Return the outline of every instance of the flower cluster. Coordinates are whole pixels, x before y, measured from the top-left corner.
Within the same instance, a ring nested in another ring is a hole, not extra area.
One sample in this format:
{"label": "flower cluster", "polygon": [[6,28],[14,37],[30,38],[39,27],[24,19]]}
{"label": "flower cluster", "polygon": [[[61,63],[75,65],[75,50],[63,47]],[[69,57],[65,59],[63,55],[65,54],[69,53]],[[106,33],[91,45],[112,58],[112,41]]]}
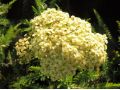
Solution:
{"label": "flower cluster", "polygon": [[[19,62],[24,62],[22,61],[26,62],[29,61],[27,60],[31,58],[31,56],[29,52],[31,52],[29,50],[31,46],[29,41],[29,37],[25,38],[27,37],[20,39],[19,40],[16,44],[16,48],[15,46],[17,52],[17,56],[18,54],[21,59],[22,60],[24,60]],[[26,60],[28,61],[23,61]]]}
{"label": "flower cluster", "polygon": [[[83,69],[88,69],[98,67],[102,64],[103,64],[106,59],[107,54],[106,51],[107,47],[106,46],[107,42],[107,38],[106,35],[102,35],[97,33],[92,33],[92,28],[90,23],[77,17],[73,16],[69,16],[69,14],[55,9],[48,9],[41,14],[41,15],[36,17],[31,20],[32,30],[31,32],[29,44],[31,45],[31,48],[29,48],[31,51],[34,58],[38,58],[40,60],[41,68],[41,72],[44,76],[45,75],[50,78],[54,81],[56,80],[60,80],[66,78],[67,76],[71,76],[75,75],[75,72],[78,68]],[[24,52],[24,49],[18,49],[18,44],[22,44],[22,42],[18,41],[16,47],[18,54],[19,55]]]}

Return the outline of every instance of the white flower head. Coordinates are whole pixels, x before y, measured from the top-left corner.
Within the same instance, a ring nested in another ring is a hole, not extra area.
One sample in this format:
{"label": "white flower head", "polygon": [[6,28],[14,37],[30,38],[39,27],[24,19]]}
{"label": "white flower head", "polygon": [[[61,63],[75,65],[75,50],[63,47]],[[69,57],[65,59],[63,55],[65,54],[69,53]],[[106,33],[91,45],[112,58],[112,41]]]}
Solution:
{"label": "white flower head", "polygon": [[[87,21],[86,21],[74,16],[69,16],[69,14],[61,11],[60,10],[52,9],[51,10],[50,8],[45,11],[39,16],[37,16],[31,20],[32,28],[32,34],[29,42],[30,48],[29,48],[33,56],[34,57],[39,59],[41,63],[41,72],[52,80],[54,81],[57,80],[65,79],[67,75],[75,76],[75,71],[79,68],[83,69],[87,69],[102,65],[106,59],[107,54],[106,53],[106,49],[107,37],[104,35],[92,33],[92,29],[91,24]],[[18,55],[22,55],[21,54],[26,48],[23,49],[23,51],[20,51],[23,47],[24,46],[20,47],[18,45],[23,43],[20,39],[16,44],[16,49],[18,53]],[[28,42],[24,43],[26,44],[28,44]],[[19,48],[21,49],[19,50],[18,48]]]}

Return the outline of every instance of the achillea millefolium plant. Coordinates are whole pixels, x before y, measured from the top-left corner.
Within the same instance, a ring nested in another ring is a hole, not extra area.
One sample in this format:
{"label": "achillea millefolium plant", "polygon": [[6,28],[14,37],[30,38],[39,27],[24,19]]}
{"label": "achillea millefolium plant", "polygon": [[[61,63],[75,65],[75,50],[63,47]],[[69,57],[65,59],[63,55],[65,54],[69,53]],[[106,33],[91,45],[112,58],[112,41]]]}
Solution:
{"label": "achillea millefolium plant", "polygon": [[106,35],[104,35],[97,33],[93,33],[91,24],[87,21],[86,21],[74,16],[70,16],[69,14],[53,8],[52,9],[48,8],[48,9],[41,13],[41,15],[35,17],[30,21],[32,29],[32,31],[23,38],[19,39],[16,43],[16,47],[17,54],[20,58],[18,59],[20,63],[29,63],[33,58],[37,58],[40,62],[40,68],[41,66],[40,72],[44,75],[51,79],[52,81],[61,80],[65,79],[68,76],[74,76],[76,72],[77,69],[98,69],[105,61],[107,57],[106,48],[107,50],[107,39]]}

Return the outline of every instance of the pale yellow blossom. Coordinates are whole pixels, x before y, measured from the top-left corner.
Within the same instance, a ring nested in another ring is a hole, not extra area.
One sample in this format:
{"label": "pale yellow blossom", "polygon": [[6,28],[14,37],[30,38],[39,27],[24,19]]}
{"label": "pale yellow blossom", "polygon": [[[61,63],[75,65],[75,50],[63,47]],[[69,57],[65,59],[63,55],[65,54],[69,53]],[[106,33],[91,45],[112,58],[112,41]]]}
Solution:
{"label": "pale yellow blossom", "polygon": [[[86,21],[74,16],[71,16],[67,13],[54,9],[47,9],[47,10],[43,12],[40,16],[37,16],[31,20],[32,30],[32,34],[29,41],[25,38],[19,40],[16,44],[17,55],[26,57],[23,55],[27,53],[33,56],[34,58],[38,58],[40,60],[41,68],[41,73],[49,78],[54,81],[57,80],[65,79],[67,75],[74,76],[77,69],[89,69],[93,68],[98,67],[104,63],[106,59],[107,55],[106,51],[107,47],[106,45],[107,43],[107,39],[106,35],[104,35],[97,33],[93,33],[91,24],[87,21]],[[26,52],[28,48],[31,52]]]}

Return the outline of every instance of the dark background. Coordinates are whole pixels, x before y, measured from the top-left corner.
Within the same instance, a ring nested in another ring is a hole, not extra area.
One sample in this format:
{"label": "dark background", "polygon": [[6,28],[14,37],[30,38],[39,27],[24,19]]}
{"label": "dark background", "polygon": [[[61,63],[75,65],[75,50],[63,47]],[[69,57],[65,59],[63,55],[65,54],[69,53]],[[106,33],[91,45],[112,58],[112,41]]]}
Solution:
{"label": "dark background", "polygon": [[[119,11],[120,7],[119,6],[119,0],[113,0],[115,1],[111,0],[58,0],[58,2],[57,3],[60,8],[64,11],[68,12],[72,15],[78,16],[79,17],[85,19],[91,18],[90,22],[94,24],[95,23],[96,23],[95,15],[94,14],[93,9],[96,9],[103,19],[104,21],[107,25],[111,33],[115,40],[116,39],[117,39],[119,35],[118,32],[118,27],[116,21],[116,20],[120,20],[120,16]],[[33,17],[34,16],[33,13],[31,6],[35,5],[34,0],[17,0],[13,5],[13,6],[9,11],[7,17],[8,15],[8,18],[14,21],[17,21],[21,19],[27,19],[25,18],[29,19]],[[0,0],[4,3],[7,3],[12,0]],[[47,0],[47,2],[48,2],[52,0]]]}

